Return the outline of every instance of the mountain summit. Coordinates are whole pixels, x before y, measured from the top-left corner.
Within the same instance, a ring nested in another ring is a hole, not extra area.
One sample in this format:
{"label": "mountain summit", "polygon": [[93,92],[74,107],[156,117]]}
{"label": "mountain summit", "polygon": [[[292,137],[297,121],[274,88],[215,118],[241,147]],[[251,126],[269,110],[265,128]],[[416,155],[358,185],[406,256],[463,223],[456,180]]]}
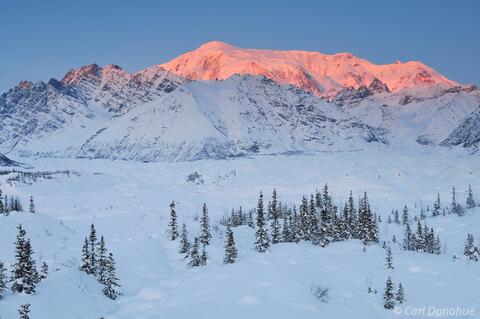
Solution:
{"label": "mountain summit", "polygon": [[344,88],[351,87],[357,89],[363,86],[369,87],[374,81],[383,83],[393,92],[408,88],[427,87],[440,84],[445,87],[452,87],[458,84],[418,61],[396,62],[392,64],[378,65],[357,57],[349,53],[339,53],[331,55],[314,52],[292,50],[294,51],[244,49],[219,41],[213,41],[204,44],[193,51],[184,54],[160,66],[166,70],[182,77],[194,80],[223,80],[235,74],[263,75],[281,84],[291,84],[318,95],[334,95]]}

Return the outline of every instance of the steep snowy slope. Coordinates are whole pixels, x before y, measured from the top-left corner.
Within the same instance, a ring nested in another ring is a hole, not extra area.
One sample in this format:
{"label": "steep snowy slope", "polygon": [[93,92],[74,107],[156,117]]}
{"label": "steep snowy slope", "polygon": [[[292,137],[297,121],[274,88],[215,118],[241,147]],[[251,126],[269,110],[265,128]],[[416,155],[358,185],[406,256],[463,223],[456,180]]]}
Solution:
{"label": "steep snowy slope", "polygon": [[177,90],[154,101],[137,107],[120,117],[111,120],[107,128],[84,144],[78,155],[82,157],[120,158],[150,161],[157,160],[194,160],[204,158],[221,158],[251,154],[273,154],[297,152],[309,152],[331,150],[336,151],[358,149],[372,142],[384,142],[384,131],[367,126],[336,107],[332,107],[315,97],[290,86],[281,86],[264,77],[235,76],[225,81],[201,82],[191,82]]}
{"label": "steep snowy slope", "polygon": [[397,146],[404,145],[409,146],[413,144],[428,145],[435,145],[443,141],[459,124],[469,114],[479,106],[480,102],[479,90],[474,86],[466,87],[455,87],[445,90],[443,86],[433,86],[429,90],[413,89],[407,89],[394,93],[383,92],[376,94],[367,90],[356,90],[348,89],[341,92],[331,102],[342,107],[350,113],[370,125],[387,129],[392,137],[392,144]]}
{"label": "steep snowy slope", "polygon": [[376,78],[386,84],[390,90],[395,91],[413,87],[426,87],[436,84],[441,84],[448,88],[457,84],[429,67],[417,61],[401,62],[385,65],[377,65],[348,53],[340,53],[332,55],[303,51],[283,51],[244,49],[217,41],[212,41],[204,44],[195,50],[184,54],[169,62],[153,68],[161,67],[180,76],[196,80],[204,80],[225,79],[235,74],[263,75],[279,83],[286,84],[291,84],[319,95],[330,95],[346,87],[358,88],[363,85],[369,86]]}
{"label": "steep snowy slope", "polygon": [[447,146],[451,146],[460,145],[464,147],[473,149],[477,150],[480,145],[480,105],[479,108],[462,121],[458,127],[442,142],[442,145]]}

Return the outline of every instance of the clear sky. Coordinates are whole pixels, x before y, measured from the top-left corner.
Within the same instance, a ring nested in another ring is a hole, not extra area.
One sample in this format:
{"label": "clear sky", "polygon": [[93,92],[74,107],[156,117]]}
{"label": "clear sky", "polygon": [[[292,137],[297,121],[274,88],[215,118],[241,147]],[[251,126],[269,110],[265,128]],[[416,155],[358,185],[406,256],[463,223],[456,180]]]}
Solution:
{"label": "clear sky", "polygon": [[244,48],[287,49],[311,50],[325,53],[348,52],[376,63],[390,63],[396,60],[420,60],[450,78],[459,82],[480,84],[480,1],[403,0],[399,1],[323,1],[317,0],[273,1],[186,1],[98,0],[94,1],[0,0],[0,92],[4,92],[22,79],[47,81],[51,77],[61,78],[69,69],[90,63],[106,64],[114,63],[131,72],[156,64],[162,63],[207,41],[220,40]]}

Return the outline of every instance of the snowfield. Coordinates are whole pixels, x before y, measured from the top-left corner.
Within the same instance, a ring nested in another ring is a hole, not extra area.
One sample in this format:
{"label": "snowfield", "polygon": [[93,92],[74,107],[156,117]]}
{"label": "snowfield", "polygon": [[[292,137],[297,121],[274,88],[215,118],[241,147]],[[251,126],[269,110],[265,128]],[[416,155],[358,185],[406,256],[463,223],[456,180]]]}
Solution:
{"label": "snowfield", "polygon": [[[6,183],[7,175],[1,175],[0,188],[4,193],[18,196],[26,208],[31,194],[35,199],[37,214],[13,213],[0,217],[0,260],[9,265],[14,262],[14,244],[18,224],[22,224],[31,240],[38,266],[43,260],[49,264],[50,275],[38,285],[36,295],[10,294],[0,301],[0,319],[16,319],[20,304],[31,303],[31,317],[36,319],[57,318],[87,319],[104,317],[109,319],[186,318],[303,318],[410,318],[412,313],[426,307],[419,317],[429,317],[429,308],[473,308],[473,315],[456,316],[462,318],[480,318],[480,263],[451,259],[454,254],[461,256],[467,232],[473,234],[478,245],[480,241],[480,208],[467,210],[464,217],[450,215],[427,218],[427,223],[439,234],[442,244],[442,255],[435,255],[403,251],[398,245],[392,244],[394,271],[385,268],[385,251],[380,244],[369,245],[364,253],[362,243],[356,240],[333,243],[324,248],[305,242],[275,244],[266,255],[253,250],[254,230],[246,226],[233,228],[239,255],[236,264],[223,265],[225,228],[216,221],[241,205],[245,210],[255,207],[261,189],[267,202],[274,187],[278,190],[280,202],[299,203],[302,196],[311,194],[328,182],[336,205],[343,204],[351,189],[356,199],[367,190],[373,210],[382,216],[379,241],[390,241],[394,234],[400,242],[403,238],[403,227],[385,222],[390,211],[408,205],[411,215],[419,213],[421,207],[431,206],[439,191],[444,206],[450,202],[451,186],[456,185],[459,202],[464,204],[467,185],[471,184],[476,194],[480,194],[478,158],[459,151],[419,147],[417,148],[329,153],[288,156],[260,156],[227,160],[208,160],[172,163],[148,163],[121,161],[74,159],[22,159],[39,171],[69,169],[73,174],[58,174],[52,178],[26,182]],[[82,244],[92,222],[100,235],[105,236],[107,247],[115,255],[122,295],[115,301],[105,298],[96,279],[79,270]],[[208,250],[209,260],[205,267],[190,268],[178,251],[179,243],[170,241],[168,234],[169,203],[176,200],[179,222],[187,223],[191,241],[199,230],[197,217],[204,202],[208,205],[213,238]],[[396,288],[400,281],[405,288],[406,302],[394,311],[384,310],[382,298],[386,277],[391,276]],[[312,283],[329,288],[328,303],[323,303],[313,297],[311,291]],[[186,177],[196,172],[200,177],[191,182]],[[379,293],[366,293],[369,285]]]}

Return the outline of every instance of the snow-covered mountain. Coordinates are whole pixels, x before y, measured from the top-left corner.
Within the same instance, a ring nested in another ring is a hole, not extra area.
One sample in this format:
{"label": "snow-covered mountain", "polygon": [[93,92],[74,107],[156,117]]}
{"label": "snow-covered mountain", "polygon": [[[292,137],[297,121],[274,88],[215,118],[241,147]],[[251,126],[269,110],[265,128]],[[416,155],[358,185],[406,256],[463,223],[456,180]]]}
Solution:
{"label": "snow-covered mountain", "polygon": [[341,53],[330,55],[305,51],[284,51],[245,49],[239,48],[220,41],[213,41],[204,44],[197,49],[182,55],[165,64],[159,66],[177,75],[194,80],[206,80],[225,79],[235,74],[263,75],[279,83],[290,84],[319,95],[332,95],[346,87],[358,88],[362,86],[369,86],[373,81],[378,80],[386,84],[391,91],[399,91],[406,88],[419,87],[426,87],[437,84],[441,84],[447,87],[458,85],[417,60],[404,63],[400,62],[384,65],[377,65],[348,53]]}
{"label": "snow-covered mountain", "polygon": [[480,93],[476,87],[460,86],[419,62],[398,63],[390,65],[376,65],[348,54],[324,55],[319,53],[298,51],[274,51],[242,49],[220,42],[210,42],[165,64],[150,67],[135,73],[130,73],[115,65],[100,66],[92,64],[71,70],[60,80],[52,79],[47,83],[23,81],[0,97],[0,152],[22,156],[102,158],[148,161],[176,161],[231,157],[255,154],[309,153],[321,151],[350,151],[378,145],[435,145],[446,139],[450,134],[480,103]]}

